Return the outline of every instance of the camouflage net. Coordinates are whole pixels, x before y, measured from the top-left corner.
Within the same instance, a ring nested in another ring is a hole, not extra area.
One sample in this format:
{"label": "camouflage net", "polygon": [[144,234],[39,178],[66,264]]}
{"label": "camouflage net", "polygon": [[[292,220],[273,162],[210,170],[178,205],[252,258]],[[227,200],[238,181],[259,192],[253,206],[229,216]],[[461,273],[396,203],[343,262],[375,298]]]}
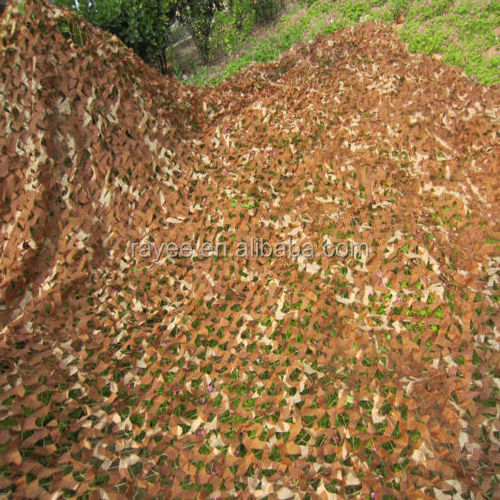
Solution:
{"label": "camouflage net", "polygon": [[[14,498],[168,498],[204,497],[217,498],[492,498],[497,484],[498,448],[498,234],[498,90],[477,85],[433,57],[410,55],[388,26],[370,22],[294,48],[273,64],[255,65],[212,91],[185,87],[150,70],[116,39],[43,0],[27,1],[8,7],[0,21],[0,192],[1,238],[0,285],[0,492]],[[238,242],[252,237],[274,242],[292,239],[319,247],[326,241],[365,242],[372,248],[368,258],[196,258],[162,258],[158,263],[130,252],[132,242]]]}

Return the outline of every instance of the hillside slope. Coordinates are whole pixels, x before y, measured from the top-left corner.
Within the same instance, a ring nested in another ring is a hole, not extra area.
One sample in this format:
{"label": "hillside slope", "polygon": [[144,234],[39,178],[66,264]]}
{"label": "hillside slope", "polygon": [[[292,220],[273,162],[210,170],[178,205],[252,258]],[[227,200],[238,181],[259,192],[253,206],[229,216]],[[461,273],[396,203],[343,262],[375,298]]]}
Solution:
{"label": "hillside slope", "polygon": [[[498,89],[482,87],[430,57],[409,55],[388,26],[372,22],[293,49],[273,64],[255,65],[214,90],[194,89],[156,75],[116,40],[43,0],[8,8],[1,20],[0,206],[2,240],[0,318],[0,490],[18,497],[77,496],[102,489],[109,496],[174,498],[192,496],[305,498],[367,495],[418,498],[466,494],[492,496],[498,445],[498,331],[496,325],[498,278],[498,105]],[[232,255],[239,243],[254,238],[276,245],[283,241],[314,247],[315,256],[261,258]],[[189,243],[199,254],[178,258],[149,256],[147,243]],[[326,257],[321,251],[325,242],[367,243],[370,256]],[[207,258],[200,255],[203,242],[225,244],[229,255]]]}

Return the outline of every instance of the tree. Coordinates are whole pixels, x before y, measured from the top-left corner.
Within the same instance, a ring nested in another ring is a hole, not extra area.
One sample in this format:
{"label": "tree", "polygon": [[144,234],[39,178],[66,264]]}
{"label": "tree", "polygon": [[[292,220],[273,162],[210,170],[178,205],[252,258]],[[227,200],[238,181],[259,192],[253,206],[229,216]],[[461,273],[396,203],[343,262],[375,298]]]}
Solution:
{"label": "tree", "polygon": [[170,45],[169,36],[169,27],[175,20],[178,0],[55,0],[58,5],[71,8],[81,13],[90,22],[118,36],[125,44],[133,49],[143,60],[163,73],[167,70],[166,49]]}
{"label": "tree", "polygon": [[81,13],[90,22],[116,35],[150,65],[165,73],[167,68],[166,51],[170,44],[169,28],[177,18],[189,30],[204,62],[208,61],[210,49],[210,38],[215,12],[225,9],[225,2],[221,0],[55,0],[58,5],[74,9]]}
{"label": "tree", "polygon": [[219,10],[223,10],[225,6],[223,0],[177,0],[177,16],[180,22],[184,24],[190,32],[204,62],[208,61],[210,50],[210,35],[212,30],[214,15]]}

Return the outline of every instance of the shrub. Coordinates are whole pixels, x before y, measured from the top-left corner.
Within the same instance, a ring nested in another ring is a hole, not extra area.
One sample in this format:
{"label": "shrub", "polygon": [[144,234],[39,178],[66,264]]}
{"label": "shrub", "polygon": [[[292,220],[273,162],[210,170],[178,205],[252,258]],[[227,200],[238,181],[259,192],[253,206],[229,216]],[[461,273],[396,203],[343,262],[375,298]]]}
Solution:
{"label": "shrub", "polygon": [[216,14],[213,32],[213,41],[216,46],[220,46],[224,48],[226,52],[231,52],[243,42],[243,40],[249,36],[255,24],[255,12],[252,7],[252,0],[234,0],[227,10],[220,12]]}
{"label": "shrub", "polygon": [[251,0],[252,6],[255,13],[256,22],[261,23],[267,22],[272,20],[278,17],[281,12],[283,8],[283,0]]}
{"label": "shrub", "polygon": [[167,68],[166,50],[170,45],[169,29],[176,19],[182,22],[189,31],[204,61],[208,61],[209,49],[209,41],[215,11],[223,9],[223,0],[56,0],[57,4],[77,10],[90,22],[116,35],[150,65],[165,73]]}
{"label": "shrub", "polygon": [[166,72],[166,50],[169,45],[168,29],[175,19],[175,0],[78,0],[55,0],[58,5],[74,9],[82,13],[88,21],[118,36],[125,44],[131,48],[147,63],[164,73]]}

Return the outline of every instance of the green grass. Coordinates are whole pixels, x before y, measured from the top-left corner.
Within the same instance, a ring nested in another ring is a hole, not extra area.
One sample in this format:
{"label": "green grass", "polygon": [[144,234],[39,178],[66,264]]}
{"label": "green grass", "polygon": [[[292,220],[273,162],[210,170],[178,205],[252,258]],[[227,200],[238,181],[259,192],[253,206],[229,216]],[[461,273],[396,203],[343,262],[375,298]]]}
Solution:
{"label": "green grass", "polygon": [[403,41],[408,42],[410,51],[428,54],[441,54],[446,64],[462,67],[469,77],[484,84],[493,85],[500,83],[499,71],[500,57],[498,53],[487,57],[486,52],[499,44],[499,36],[494,31],[500,24],[500,3],[494,0],[316,0],[308,5],[298,6],[290,13],[282,17],[276,26],[255,37],[249,39],[222,64],[214,67],[199,67],[196,72],[187,79],[188,83],[201,86],[216,85],[237,72],[254,63],[274,60],[280,53],[289,49],[296,43],[313,39],[316,35],[327,35],[337,30],[356,23],[376,19],[392,23],[404,15],[404,23],[400,35]]}
{"label": "green grass", "polygon": [[455,2],[448,0],[436,0],[425,2],[421,0],[414,3],[408,14],[401,36],[404,41],[408,42],[411,51],[429,54],[434,53],[442,54],[446,64],[462,67],[468,76],[482,83],[490,85],[499,84],[499,76],[500,58],[499,53],[490,58],[485,57],[486,52],[500,43],[494,29],[500,25],[500,3],[495,1],[461,0]]}

